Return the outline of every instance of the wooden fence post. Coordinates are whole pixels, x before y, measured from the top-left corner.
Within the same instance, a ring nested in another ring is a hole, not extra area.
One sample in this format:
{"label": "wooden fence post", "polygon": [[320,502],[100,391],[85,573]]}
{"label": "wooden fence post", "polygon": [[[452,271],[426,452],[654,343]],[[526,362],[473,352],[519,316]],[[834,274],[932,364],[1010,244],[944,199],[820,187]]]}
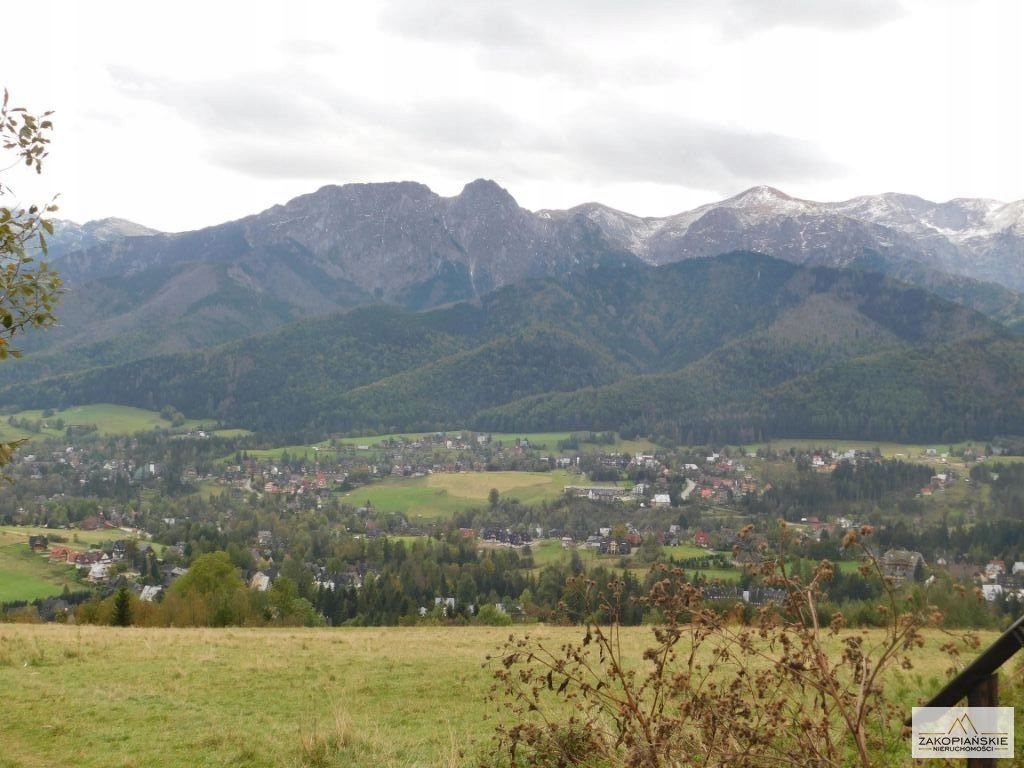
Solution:
{"label": "wooden fence post", "polygon": [[[998,707],[998,676],[995,672],[979,680],[967,693],[967,707]],[[996,768],[998,759],[991,757],[967,758],[967,768]]]}
{"label": "wooden fence post", "polygon": [[[966,697],[968,706],[987,707],[998,707],[998,679],[996,672],[1006,661],[1024,647],[1024,615],[1015,621],[999,638],[928,702],[924,706],[951,708]],[[996,758],[967,758],[968,768],[997,768]],[[906,725],[910,726],[913,718],[907,718]]]}

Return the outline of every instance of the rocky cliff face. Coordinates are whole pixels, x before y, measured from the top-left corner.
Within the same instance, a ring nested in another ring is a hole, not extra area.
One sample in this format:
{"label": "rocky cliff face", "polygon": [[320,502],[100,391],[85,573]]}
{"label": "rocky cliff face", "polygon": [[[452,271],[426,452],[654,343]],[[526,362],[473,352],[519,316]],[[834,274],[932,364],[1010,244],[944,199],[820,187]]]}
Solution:
{"label": "rocky cliff face", "polygon": [[478,180],[467,185],[459,196],[442,198],[420,184],[411,182],[329,186],[253,216],[196,232],[125,239],[68,255],[61,263],[63,277],[73,283],[134,273],[158,265],[165,267],[188,262],[245,263],[269,253],[288,251],[307,268],[358,287],[367,294],[399,303],[419,286],[446,274],[462,276],[464,284],[457,298],[469,298],[508,283],[598,263],[610,256],[630,258],[625,251],[615,254],[598,227],[586,217],[568,216],[555,220],[521,209],[510,194],[492,181]]}

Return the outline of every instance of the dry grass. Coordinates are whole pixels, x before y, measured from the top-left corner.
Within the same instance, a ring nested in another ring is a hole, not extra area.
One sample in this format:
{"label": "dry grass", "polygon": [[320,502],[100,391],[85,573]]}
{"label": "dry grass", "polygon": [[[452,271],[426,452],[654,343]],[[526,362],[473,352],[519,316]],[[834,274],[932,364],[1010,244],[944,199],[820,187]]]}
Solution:
{"label": "dry grass", "polygon": [[[172,766],[391,767],[477,765],[490,748],[496,713],[488,711],[484,700],[492,678],[482,662],[509,636],[508,628],[272,629],[152,629],[0,624],[0,689],[5,693],[0,728],[0,768],[11,766]],[[947,658],[938,650],[945,637],[932,634],[916,668],[889,681],[892,690],[908,707],[936,691],[946,679]],[[528,632],[552,645],[579,638],[582,629],[534,626]],[[638,659],[651,634],[648,628],[634,628],[622,633],[627,653]]]}

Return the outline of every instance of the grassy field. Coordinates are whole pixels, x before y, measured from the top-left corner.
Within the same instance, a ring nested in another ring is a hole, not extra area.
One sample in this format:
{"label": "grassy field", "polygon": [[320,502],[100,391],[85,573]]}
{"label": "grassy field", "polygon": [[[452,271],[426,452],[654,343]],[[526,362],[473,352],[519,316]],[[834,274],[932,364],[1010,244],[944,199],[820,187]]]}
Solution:
{"label": "grassy field", "polygon": [[101,529],[93,531],[87,531],[75,529],[57,529],[33,526],[0,526],[0,542],[4,541],[5,536],[12,540],[19,539],[26,544],[30,535],[44,535],[50,538],[51,542],[57,539],[64,539],[61,543],[74,549],[83,549],[93,545],[98,545],[115,540],[132,538],[129,534],[120,529]]}
{"label": "grassy field", "polygon": [[[869,451],[879,451],[884,458],[900,458],[906,461],[921,461],[928,458],[934,461],[940,460],[943,454],[949,454],[948,459],[951,463],[960,463],[959,457],[966,448],[983,449],[984,443],[972,442],[916,444],[820,439],[780,439],[771,442],[770,447],[777,452],[787,451],[792,448],[801,451],[828,449],[840,451],[854,450]],[[768,447],[764,443],[750,446],[745,446],[743,450],[752,451]],[[935,450],[935,456],[926,456],[927,450]]]}
{"label": "grassy field", "polygon": [[682,560],[692,558],[702,558],[711,556],[717,554],[715,551],[702,548],[692,544],[679,544],[681,545],[663,547],[663,553],[666,558],[673,558],[677,560]]}
{"label": "grassy field", "polygon": [[[533,542],[531,546],[535,572],[549,565],[566,565],[570,563],[573,550],[563,548],[560,540],[545,539]],[[610,569],[620,569],[624,557],[617,555],[604,555],[582,547],[575,550],[586,568],[601,566]],[[735,566],[727,568],[710,568],[688,569],[688,572],[699,572],[702,577],[708,581],[719,581],[727,584],[738,583],[744,572]],[[678,560],[722,554],[690,545],[682,545],[673,547],[663,547],[663,552],[666,557],[672,556]],[[631,555],[625,558],[626,567],[643,582],[652,566]],[[852,573],[857,571],[860,565],[858,561],[835,561],[836,568],[845,573]],[[812,568],[818,561],[807,561]]]}
{"label": "grassy field", "polygon": [[[491,436],[492,444],[499,442],[506,446],[514,444],[517,439],[527,439],[532,446],[545,447],[553,451],[557,450],[557,443],[570,437],[570,432],[552,432],[550,433],[485,433]],[[348,437],[337,438],[339,443],[350,445],[361,445],[372,446],[380,444],[386,441],[415,441],[433,433],[413,432],[366,436]],[[463,431],[469,434],[468,430],[449,430],[443,433],[453,438],[458,437]]]}
{"label": "grassy field", "polygon": [[267,461],[279,460],[286,452],[292,458],[299,458],[311,461],[316,461],[318,450],[325,448],[330,444],[326,441],[314,444],[282,446],[269,449],[247,449],[246,453],[250,458]]}
{"label": "grassy field", "polygon": [[49,597],[61,594],[66,585],[73,590],[78,587],[75,577],[75,569],[64,566],[51,565],[46,557],[29,551],[27,544],[30,529],[22,528],[0,527],[0,603]]}
{"label": "grassy field", "polygon": [[[543,539],[532,543],[530,547],[534,562],[535,570],[548,565],[562,563],[568,564],[571,557],[571,551],[562,547],[561,541],[556,539]],[[586,564],[593,561],[588,558],[590,553],[580,550],[580,555]]]}
{"label": "grassy field", "polygon": [[[484,700],[492,677],[483,662],[510,634],[506,628],[277,629],[184,630],[0,624],[0,690],[5,691],[0,730],[0,768],[73,765],[83,768],[201,766],[384,768],[487,765],[496,712]],[[895,672],[888,684],[907,708],[936,691],[946,679],[947,660],[938,649],[947,636],[935,633],[916,655],[919,661],[911,672]],[[581,629],[534,626],[528,631],[553,646],[580,638]],[[635,660],[650,641],[650,629],[638,628],[623,631],[624,650]]]}
{"label": "grassy field", "polygon": [[338,631],[170,630],[120,630],[90,627],[0,625],[0,688],[7,692],[0,730],[0,766],[252,766],[398,766],[461,765],[487,736],[482,703],[488,679],[480,666],[485,654],[500,643],[499,631],[394,629]]}
{"label": "grassy field", "polygon": [[[568,432],[545,432],[543,433],[490,433],[492,444],[500,442],[506,447],[512,445],[519,439],[527,439],[531,446],[539,450],[546,450],[554,454],[558,453],[558,443],[566,440],[574,433]],[[656,445],[646,440],[634,440],[628,441],[617,439],[613,445],[600,445],[589,443],[580,443],[580,450],[584,452],[609,451],[628,453],[651,452]],[[392,433],[394,434],[338,438],[337,442],[348,445],[372,447],[389,440],[418,440],[424,437],[424,433]],[[451,430],[446,433],[453,436],[461,433],[457,430]]]}
{"label": "grassy field", "polygon": [[214,436],[225,438],[235,438],[247,436],[253,434],[250,430],[238,428],[234,428],[230,429],[219,429],[211,432]]}
{"label": "grassy field", "polygon": [[497,489],[501,497],[517,499],[524,503],[534,504],[546,499],[553,500],[562,495],[564,486],[570,482],[568,473],[560,471],[542,473],[502,472],[468,473],[440,473],[418,478],[391,479],[354,490],[342,496],[343,501],[360,507],[369,502],[378,510],[384,512],[403,512],[411,521],[445,519],[462,510],[488,504],[490,489]]}
{"label": "grassy field", "polygon": [[[96,425],[99,435],[128,435],[157,428],[170,428],[170,423],[160,417],[157,412],[125,406],[105,404],[96,404],[84,406],[77,406],[57,411],[44,419],[41,410],[22,411],[12,415],[17,419],[44,422],[51,426],[43,429],[37,434],[10,426],[6,417],[0,420],[0,440],[7,441],[25,438],[31,439],[38,436],[61,437],[65,431],[56,429],[52,426],[59,419],[63,420],[65,427],[76,425]],[[205,422],[198,420],[189,420],[180,428],[184,430],[201,428]]]}
{"label": "grassy field", "polygon": [[[21,600],[31,600],[60,594],[66,585],[73,590],[82,588],[75,578],[75,569],[67,566],[50,564],[46,555],[32,553],[28,548],[29,537],[33,535],[44,535],[50,538],[52,547],[59,543],[76,550],[83,550],[115,540],[131,538],[130,534],[118,529],[83,531],[72,529],[55,529],[27,526],[0,526],[0,603]],[[162,544],[149,544],[159,552],[164,548]],[[62,538],[63,542],[54,541],[54,537]]]}

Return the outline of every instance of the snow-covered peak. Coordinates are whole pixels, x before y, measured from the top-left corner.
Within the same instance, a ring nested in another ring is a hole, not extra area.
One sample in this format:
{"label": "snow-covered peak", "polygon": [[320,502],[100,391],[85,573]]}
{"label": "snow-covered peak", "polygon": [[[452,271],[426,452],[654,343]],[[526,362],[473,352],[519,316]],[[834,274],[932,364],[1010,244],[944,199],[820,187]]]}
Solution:
{"label": "snow-covered peak", "polygon": [[160,234],[157,230],[120,218],[105,218],[98,220],[91,220],[82,225],[70,220],[58,219],[53,220],[54,232],[52,236],[47,236],[48,246],[47,258],[55,261],[70,252],[84,250],[106,243],[120,240],[124,238]]}
{"label": "snow-covered peak", "polygon": [[[642,259],[647,258],[647,242],[656,234],[665,227],[669,219],[663,218],[643,218],[597,203],[587,203],[575,207],[566,212],[567,215],[581,215],[591,221],[615,244],[629,250]],[[551,217],[552,212],[545,211],[541,213]]]}
{"label": "snow-covered peak", "polygon": [[841,213],[871,220],[879,220],[918,215],[917,214],[934,206],[934,203],[912,195],[893,193],[860,196],[843,202],[829,204],[831,209]]}
{"label": "snow-covered peak", "polygon": [[112,217],[88,221],[84,224],[79,224],[73,221],[56,218],[53,222],[56,231],[65,231],[69,233],[85,233],[102,240],[114,239],[119,237],[140,236],[159,234],[157,230],[124,219]]}
{"label": "snow-covered peak", "polygon": [[725,203],[730,203],[735,205],[758,204],[781,200],[786,201],[794,199],[776,188],[766,185],[759,185],[750,188],[726,200]]}
{"label": "snow-covered peak", "polygon": [[1002,232],[1010,229],[1019,234],[1024,234],[1024,199],[1000,206],[989,211],[986,220],[987,228],[993,232]]}
{"label": "snow-covered peak", "polygon": [[787,195],[774,187],[766,186],[756,186],[713,206],[762,213],[794,215],[811,211],[818,206],[808,201],[800,200]]}
{"label": "snow-covered peak", "polygon": [[[838,203],[827,204],[828,210],[859,220],[888,227],[917,236],[939,236],[955,241],[991,234],[999,229],[1000,211],[1007,207],[1003,203],[988,199],[958,198],[942,203],[937,203],[912,195],[893,193],[864,196]],[[1012,212],[1006,211],[1003,219],[1017,221]],[[1002,227],[1008,226],[1004,220]]]}

